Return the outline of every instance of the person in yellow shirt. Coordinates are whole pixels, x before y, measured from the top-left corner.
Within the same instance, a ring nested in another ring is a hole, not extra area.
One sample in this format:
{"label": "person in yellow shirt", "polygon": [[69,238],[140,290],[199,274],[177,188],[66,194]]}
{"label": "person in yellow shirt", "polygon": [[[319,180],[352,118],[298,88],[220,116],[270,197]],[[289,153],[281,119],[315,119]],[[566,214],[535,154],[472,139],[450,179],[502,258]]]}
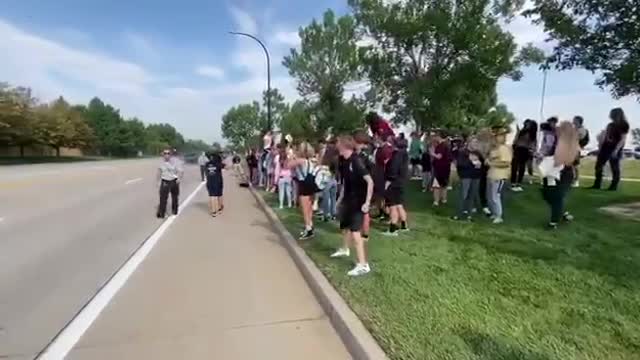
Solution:
{"label": "person in yellow shirt", "polygon": [[489,206],[494,224],[499,224],[503,222],[502,192],[506,181],[510,175],[510,169],[513,155],[511,147],[506,145],[506,136],[509,131],[504,128],[494,128],[494,142],[492,148],[486,161],[489,168],[488,176],[487,197]]}

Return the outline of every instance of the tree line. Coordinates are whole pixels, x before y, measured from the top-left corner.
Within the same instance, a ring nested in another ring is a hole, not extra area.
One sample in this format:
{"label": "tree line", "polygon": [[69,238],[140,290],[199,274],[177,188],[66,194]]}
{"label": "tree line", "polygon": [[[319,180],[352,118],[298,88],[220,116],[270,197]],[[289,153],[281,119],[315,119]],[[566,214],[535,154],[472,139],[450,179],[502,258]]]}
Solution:
{"label": "tree line", "polygon": [[23,157],[26,148],[32,146],[48,146],[56,150],[59,157],[61,147],[79,148],[86,154],[119,157],[133,157],[142,154],[157,154],[164,149],[175,148],[184,151],[204,151],[210,147],[201,140],[187,140],[170,124],[145,124],[137,118],[124,119],[119,110],[97,98],[93,98],[87,105],[72,105],[62,97],[49,102],[41,102],[32,95],[31,89],[24,87],[13,87],[6,83],[0,83],[0,146],[15,146],[20,148],[20,152]]}
{"label": "tree line", "polygon": [[[455,1],[433,0],[396,1],[374,0],[349,0],[350,13],[339,17],[329,8],[322,17],[299,29],[300,46],[284,57],[283,64],[297,81],[297,89],[302,99],[288,105],[276,90],[263,94],[263,104],[269,96],[278,109],[272,126],[297,138],[313,139],[362,126],[365,109],[379,109],[392,115],[391,120],[397,124],[413,124],[417,129],[442,128],[463,132],[496,125],[507,125],[515,119],[506,106],[498,102],[497,85],[500,79],[520,80],[523,76],[522,67],[537,65],[543,70],[554,68],[561,70],[581,67],[599,74],[596,85],[609,89],[614,97],[640,96],[637,80],[640,76],[640,48],[636,47],[640,29],[640,22],[634,20],[635,8],[630,2],[612,2],[593,0],[534,0],[527,10],[523,0],[477,0]],[[264,105],[254,102],[235,106],[223,117],[222,135],[237,146],[250,145],[258,134],[270,130],[265,122]],[[525,16],[545,28],[554,44],[549,54],[531,44],[519,46],[504,26],[518,16]],[[345,100],[348,92],[362,93]]]}

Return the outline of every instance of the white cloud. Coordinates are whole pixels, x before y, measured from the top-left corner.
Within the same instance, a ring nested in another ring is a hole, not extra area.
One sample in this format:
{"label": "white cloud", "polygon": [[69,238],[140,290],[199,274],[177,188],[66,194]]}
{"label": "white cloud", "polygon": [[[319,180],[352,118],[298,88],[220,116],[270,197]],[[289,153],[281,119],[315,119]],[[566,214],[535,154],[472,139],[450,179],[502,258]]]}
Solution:
{"label": "white cloud", "polygon": [[275,43],[284,45],[292,47],[296,47],[300,45],[300,39],[299,35],[297,31],[277,31],[273,37],[273,42]]}
{"label": "white cloud", "polygon": [[128,31],[123,34],[124,40],[131,49],[136,55],[140,57],[149,59],[158,57],[158,51],[153,44],[151,40],[141,34],[134,32]]}
{"label": "white cloud", "polygon": [[[87,103],[92,97],[97,96],[121,110],[124,117],[136,116],[146,122],[164,122],[172,124],[187,137],[204,139],[210,141],[221,139],[220,123],[223,113],[236,104],[260,99],[262,91],[267,87],[264,73],[238,81],[227,81],[199,87],[177,85],[173,73],[155,73],[137,64],[95,51],[70,46],[63,42],[52,40],[24,30],[0,19],[0,70],[0,79],[16,85],[30,86],[44,102],[61,95],[75,103]],[[295,99],[295,86],[289,77],[274,76],[272,83],[291,100]],[[210,75],[219,75],[214,66],[200,68]],[[185,72],[193,72],[193,68],[184,68]],[[263,59],[260,53],[259,60]]]}
{"label": "white cloud", "polygon": [[220,79],[224,77],[225,74],[223,69],[216,66],[208,65],[201,65],[196,68],[195,72],[199,75],[216,79]]}
{"label": "white cloud", "polygon": [[253,35],[257,33],[258,29],[257,23],[251,15],[247,12],[235,6],[231,6],[229,10],[237,27],[237,30],[248,33]]}

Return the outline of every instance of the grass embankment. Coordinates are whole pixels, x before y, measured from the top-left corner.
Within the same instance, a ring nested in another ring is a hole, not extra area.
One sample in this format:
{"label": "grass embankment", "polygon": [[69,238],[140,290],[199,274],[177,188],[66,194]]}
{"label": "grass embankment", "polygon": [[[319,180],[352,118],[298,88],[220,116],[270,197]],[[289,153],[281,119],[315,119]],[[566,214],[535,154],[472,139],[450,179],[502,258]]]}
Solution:
{"label": "grass embankment", "polygon": [[[608,204],[640,200],[640,183],[625,183],[619,193],[578,189],[571,192],[568,204],[577,221],[552,232],[544,229],[548,213],[537,186],[529,186],[523,194],[505,194],[505,225],[493,226],[479,214],[473,223],[450,221],[455,201],[452,195],[449,207],[432,209],[430,195],[420,192],[413,182],[407,195],[412,231],[397,238],[385,238],[380,235],[383,225],[378,224],[369,243],[370,259],[374,271],[366,277],[352,279],[345,275],[352,265],[351,259],[333,260],[328,256],[340,243],[337,226],[331,223],[318,224],[317,238],[302,245],[307,252],[363,321],[391,358],[396,360],[423,359],[522,359],[531,360],[640,359],[640,222],[629,221],[602,214],[596,209]],[[287,228],[295,235],[300,230],[301,216],[294,210],[277,210]],[[266,195],[271,204],[275,203],[274,195]]]}

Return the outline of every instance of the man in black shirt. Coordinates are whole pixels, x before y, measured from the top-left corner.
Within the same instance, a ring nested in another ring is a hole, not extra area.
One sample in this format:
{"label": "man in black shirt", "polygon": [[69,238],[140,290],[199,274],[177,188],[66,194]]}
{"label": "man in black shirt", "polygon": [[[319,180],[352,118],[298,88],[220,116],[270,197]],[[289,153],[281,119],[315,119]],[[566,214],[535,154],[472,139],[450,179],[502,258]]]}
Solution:
{"label": "man in black shirt", "polygon": [[398,236],[398,230],[404,231],[408,231],[407,223],[407,214],[404,205],[404,191],[408,177],[409,157],[407,153],[407,142],[403,139],[396,139],[394,142],[394,149],[391,157],[385,169],[385,204],[389,207],[390,217],[390,221],[389,230],[383,235],[392,236]]}
{"label": "man in black shirt", "polygon": [[352,136],[341,136],[337,142],[337,147],[341,157],[346,160],[342,172],[343,186],[338,203],[340,207],[340,228],[343,233],[343,247],[330,256],[334,258],[349,256],[352,243],[355,248],[357,257],[357,264],[347,275],[356,276],[364,275],[370,272],[370,267],[367,261],[364,246],[364,240],[361,233],[366,213],[368,213],[373,192],[373,181],[361,157],[356,152],[356,144]]}
{"label": "man in black shirt", "polygon": [[[356,152],[361,158],[369,174],[373,174],[375,164],[373,162],[369,156],[367,150],[370,145],[370,139],[367,133],[363,130],[359,130],[353,133],[354,138],[356,145]],[[365,240],[368,240],[370,231],[370,213],[365,213],[364,218],[361,234]]]}

